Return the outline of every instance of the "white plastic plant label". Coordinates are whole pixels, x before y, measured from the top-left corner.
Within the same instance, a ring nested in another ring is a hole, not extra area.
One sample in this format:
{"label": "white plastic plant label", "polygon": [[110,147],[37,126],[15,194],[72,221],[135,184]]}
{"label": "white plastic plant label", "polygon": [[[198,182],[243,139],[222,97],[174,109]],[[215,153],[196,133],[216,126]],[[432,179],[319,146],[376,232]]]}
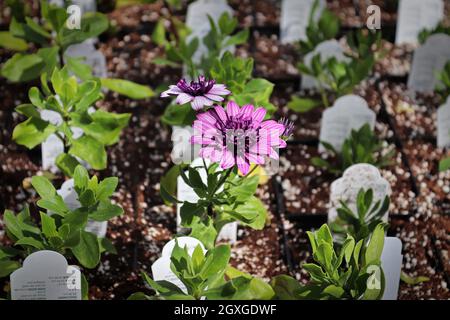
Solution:
{"label": "white plastic plant label", "polygon": [[96,0],[71,0],[72,4],[74,5],[78,5],[81,9],[82,14],[84,14],[88,12],[96,12],[97,10],[97,5]]}
{"label": "white plastic plant label", "polygon": [[[367,102],[362,97],[354,95],[346,95],[336,100],[333,106],[327,109],[323,113],[319,141],[329,142],[336,150],[341,150],[343,143],[350,135],[352,130],[359,130],[363,125],[368,124],[373,129],[375,125],[376,117],[375,113],[369,108]],[[321,145],[319,147],[319,152],[324,152],[325,148]]]}
{"label": "white plastic plant label", "polygon": [[408,88],[420,92],[432,92],[438,83],[437,74],[441,72],[448,61],[450,61],[450,36],[445,34],[434,34],[428,38],[426,42],[420,47],[415,50],[410,74],[408,78]]}
{"label": "white plastic plant label", "polygon": [[172,161],[176,164],[187,163],[191,163],[193,159],[197,158],[199,154],[200,150],[200,145],[191,143],[190,139],[193,134],[193,128],[190,126],[172,126],[172,134],[171,139],[173,143],[173,148],[171,153],[171,157]]}
{"label": "white plastic plant label", "polygon": [[[282,44],[291,43],[306,39],[306,29],[308,25],[310,16],[313,6],[315,0],[282,0],[281,6],[280,29],[280,37]],[[320,0],[318,10],[313,18],[317,21],[326,5],[326,0]]]}
{"label": "white plastic plant label", "polygon": [[[177,199],[181,201],[187,201],[193,203],[197,203],[199,197],[191,187],[186,184],[181,176],[178,176],[177,181]],[[216,241],[225,240],[234,243],[237,241],[237,223],[229,223],[223,227],[218,236]],[[202,158],[197,158],[191,163],[190,167],[199,169],[197,169],[203,182],[207,185],[207,175],[206,171],[203,167],[203,162]],[[177,204],[177,225],[180,231],[183,230],[180,228],[181,220],[180,212],[182,204]],[[211,163],[209,160],[205,158],[205,162],[207,166]],[[221,192],[221,189],[217,190]],[[220,168],[217,170],[221,170]]]}
{"label": "white plastic plant label", "polygon": [[[328,212],[328,221],[331,222],[335,220],[337,216],[337,210],[340,206],[341,201],[346,202],[350,209],[354,212],[356,212],[356,203],[357,195],[360,189],[366,190],[371,189],[373,190],[373,199],[374,203],[378,201],[383,201],[386,196],[390,196],[392,193],[391,187],[388,181],[382,177],[380,172],[374,165],[362,163],[353,165],[345,170],[342,177],[336,180],[331,184],[330,193],[330,208]],[[382,221],[388,222],[388,213],[387,211]]]}
{"label": "white plastic plant label", "polygon": [[395,237],[385,237],[384,248],[381,257],[381,265],[384,272],[385,280],[386,285],[382,300],[397,300],[398,293],[400,280],[402,260],[403,260],[402,251],[402,243],[400,239]]}
{"label": "white plastic plant label", "polygon": [[[193,2],[188,6],[186,18],[186,25],[190,28],[192,32],[188,37],[188,41],[196,37],[199,39],[199,46],[193,57],[194,62],[200,62],[202,55],[207,54],[207,49],[202,40],[206,36],[210,30],[210,25],[208,15],[217,23],[220,17],[224,12],[228,12],[231,17],[233,16],[233,9],[228,5],[226,0],[198,0]],[[234,46],[225,49],[234,53]]]}
{"label": "white plastic plant label", "polygon": [[104,78],[107,77],[107,72],[106,59],[102,52],[96,49],[92,41],[91,40],[87,40],[81,43],[69,46],[65,52],[66,56],[74,58],[85,58],[84,63],[88,65],[92,68],[93,75],[100,78]]}
{"label": "white plastic plant label", "polygon": [[[324,62],[329,59],[333,57],[338,61],[347,61],[350,59],[344,55],[344,51],[342,47],[337,40],[333,39],[322,42],[318,45],[313,51],[304,56],[304,62],[306,66],[310,67],[313,57],[319,54],[322,62]],[[302,75],[301,84],[301,89],[313,89],[318,87],[317,80],[311,76],[307,75]]]}
{"label": "white plastic plant label", "polygon": [[447,99],[446,103],[439,107],[437,114],[437,128],[438,132],[437,139],[437,143],[438,147],[442,148],[450,146],[450,95]]}
{"label": "white plastic plant label", "polygon": [[[60,138],[55,135],[56,134],[52,134],[41,144],[42,164],[43,169],[55,173],[59,171],[55,163],[56,159],[60,154],[64,152],[64,145]],[[61,125],[63,120],[60,114],[54,111],[48,110],[41,110],[40,114],[42,119],[49,122],[54,125],[57,126]]]}
{"label": "white plastic plant label", "polygon": [[10,275],[11,285],[11,300],[82,300],[81,287],[81,271],[75,266],[69,266],[64,256],[54,251],[44,250],[33,253],[25,259],[21,268],[15,271]]}
{"label": "white plastic plant label", "polygon": [[[69,208],[69,209],[74,210],[80,207],[81,205],[77,198],[78,196],[74,188],[74,179],[69,179],[64,182],[61,187],[57,192],[63,199],[66,204]],[[105,237],[107,231],[107,227],[108,221],[95,221],[89,219],[86,226],[85,231],[90,232],[96,235],[101,238]]]}
{"label": "white plastic plant label", "polygon": [[444,0],[399,0],[398,17],[396,33],[396,44],[408,43],[417,45],[419,33],[424,29],[434,29],[444,17]]}
{"label": "white plastic plant label", "polygon": [[177,241],[179,246],[182,248],[187,248],[189,254],[191,255],[197,246],[200,245],[203,251],[206,252],[206,250],[203,245],[200,241],[192,237],[179,237],[168,242],[163,248],[161,257],[153,263],[151,268],[154,281],[162,281],[164,280],[172,283],[179,287],[183,292],[187,293],[187,290],[185,286],[172,271],[170,267],[171,263],[171,255]]}
{"label": "white plastic plant label", "polygon": [[184,237],[178,237],[175,239],[170,240],[170,241],[165,244],[162,250],[162,256],[168,256],[170,257],[177,241],[180,247],[189,249],[188,250],[189,254],[192,254],[196,247],[200,245],[203,250],[203,251],[207,251],[203,245],[198,239],[192,237],[186,236],[182,236]]}

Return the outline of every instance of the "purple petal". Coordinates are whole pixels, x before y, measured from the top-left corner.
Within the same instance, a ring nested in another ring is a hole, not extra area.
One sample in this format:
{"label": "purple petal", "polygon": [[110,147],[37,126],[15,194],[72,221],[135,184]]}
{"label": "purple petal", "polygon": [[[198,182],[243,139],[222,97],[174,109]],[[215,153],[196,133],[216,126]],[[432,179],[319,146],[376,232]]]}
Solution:
{"label": "purple petal", "polygon": [[226,107],[226,113],[227,113],[229,117],[234,117],[238,115],[240,110],[239,106],[233,101],[229,101]]}
{"label": "purple petal", "polygon": [[224,107],[219,106],[215,106],[214,109],[216,113],[219,117],[222,122],[226,122],[228,118],[227,119],[227,115],[224,109],[222,108]]}
{"label": "purple petal", "polygon": [[257,123],[258,127],[263,120],[266,114],[266,109],[259,107],[254,111],[252,116],[252,120]]}
{"label": "purple petal", "polygon": [[211,100],[220,102],[224,100],[224,98],[218,95],[212,94],[208,94],[210,93],[204,95],[204,96]]}
{"label": "purple petal", "polygon": [[202,96],[198,96],[196,97],[195,97],[191,104],[192,108],[197,111],[202,109],[205,105],[207,106],[211,106],[213,103],[213,101],[206,98]]}
{"label": "purple petal", "polygon": [[221,84],[216,84],[209,90],[208,94],[221,95],[227,95],[231,93],[228,89],[226,89],[225,85]]}
{"label": "purple petal", "polygon": [[180,93],[182,94],[179,94],[176,100],[176,103],[181,105],[190,102],[195,98],[190,95],[185,93]]}
{"label": "purple petal", "polygon": [[235,165],[235,161],[233,156],[231,152],[228,150],[227,149],[224,153],[220,163],[221,168],[223,169],[227,169],[232,167]]}
{"label": "purple petal", "polygon": [[243,106],[240,111],[240,115],[245,119],[247,119],[251,118],[254,108],[254,106],[249,104]]}
{"label": "purple petal", "polygon": [[247,175],[248,171],[249,173],[250,166],[249,162],[247,162],[244,158],[238,157],[237,160],[237,165],[239,170],[243,175]]}

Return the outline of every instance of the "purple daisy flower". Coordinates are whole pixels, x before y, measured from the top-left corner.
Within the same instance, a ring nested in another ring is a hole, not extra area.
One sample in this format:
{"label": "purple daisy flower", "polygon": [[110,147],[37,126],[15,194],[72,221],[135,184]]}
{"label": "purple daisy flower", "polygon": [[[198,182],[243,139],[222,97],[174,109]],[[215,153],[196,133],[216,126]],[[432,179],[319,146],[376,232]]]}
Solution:
{"label": "purple daisy flower", "polygon": [[181,79],[176,85],[170,85],[168,90],[161,93],[161,97],[168,97],[171,95],[177,95],[176,102],[181,105],[190,102],[193,109],[196,110],[200,110],[205,106],[212,106],[214,102],[221,102],[224,100],[223,95],[227,95],[231,93],[225,86],[224,84],[216,84],[214,80],[208,80],[203,76],[199,76],[197,81],[191,81],[189,84],[185,79]]}
{"label": "purple daisy flower", "polygon": [[191,139],[191,143],[202,145],[199,155],[204,158],[208,158],[214,162],[219,162],[221,167],[224,169],[232,168],[236,164],[242,174],[246,175],[249,171],[251,163],[262,165],[267,157],[278,160],[278,149],[286,147],[286,142],[282,139],[282,135],[285,130],[284,125],[272,120],[263,121],[266,114],[266,110],[260,107],[255,109],[253,105],[244,105],[241,109],[235,102],[231,101],[227,104],[226,110],[219,105],[203,113],[197,115],[197,119],[193,123],[194,133]]}

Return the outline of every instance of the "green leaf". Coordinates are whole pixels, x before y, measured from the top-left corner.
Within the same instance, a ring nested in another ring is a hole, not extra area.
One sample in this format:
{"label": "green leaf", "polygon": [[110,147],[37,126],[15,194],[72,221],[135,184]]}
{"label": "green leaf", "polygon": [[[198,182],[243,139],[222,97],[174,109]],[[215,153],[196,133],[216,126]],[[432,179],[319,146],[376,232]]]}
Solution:
{"label": "green leaf", "polygon": [[439,162],[439,170],[440,172],[447,171],[450,167],[450,157],[444,159]]}
{"label": "green leaf", "polygon": [[84,81],[91,79],[92,79],[93,76],[91,67],[87,64],[82,62],[83,58],[77,58],[66,56],[65,57],[66,61],[67,59],[67,65],[70,71],[71,71],[79,78]]}
{"label": "green leaf", "polygon": [[[45,248],[45,247],[42,242],[41,242],[34,238],[30,237],[24,237],[16,241],[14,245],[27,246],[29,246],[39,250],[44,250]],[[1,263],[1,259],[0,261]]]}
{"label": "green leaf", "polygon": [[97,199],[102,200],[106,200],[110,197],[112,196],[116,189],[118,184],[118,178],[116,177],[108,177],[101,181],[98,186],[96,195]]}
{"label": "green leaf", "polygon": [[402,281],[409,285],[416,285],[425,282],[430,281],[430,278],[429,278],[425,276],[412,277],[408,275],[404,272],[402,270],[401,275],[401,277],[400,277]]}
{"label": "green leaf", "polygon": [[218,233],[214,226],[212,219],[208,217],[204,220],[201,221],[198,217],[194,216],[193,221],[190,226],[192,228],[189,236],[197,239],[201,241],[207,249],[214,248],[215,243]]}
{"label": "green leaf", "polygon": [[133,99],[144,99],[149,98],[154,96],[153,90],[147,86],[141,85],[128,80],[118,79],[102,78],[101,80],[102,86],[107,88],[118,93],[126,96]]}
{"label": "green leaf", "polygon": [[59,44],[65,49],[70,45],[80,43],[90,38],[93,38],[98,36],[108,29],[109,25],[108,18],[103,14],[95,12],[89,12],[84,14],[82,18],[80,23],[81,29],[79,30],[77,29],[71,30],[64,26],[58,34]]}
{"label": "green leaf", "polygon": [[17,261],[5,260],[0,260],[0,278],[6,277],[16,270],[21,267],[20,263],[16,262]]}
{"label": "green leaf", "polygon": [[229,262],[230,257],[231,253],[231,249],[229,245],[220,245],[208,251],[205,257],[205,261],[202,268],[200,272],[200,278],[207,279],[216,275],[224,272]]}
{"label": "green leaf", "polygon": [[107,157],[104,145],[90,136],[84,135],[78,139],[72,141],[72,145],[69,151],[69,153],[82,159],[89,163],[93,169],[98,170],[102,170],[106,168],[107,164]]}
{"label": "green leaf", "polygon": [[32,117],[21,123],[15,127],[12,136],[14,141],[19,144],[31,149],[43,142],[50,135],[56,131],[56,127],[48,122],[35,117]]}
{"label": "green leaf", "polygon": [[195,112],[192,108],[190,104],[179,105],[175,104],[170,104],[164,111],[164,113],[161,119],[162,122],[168,125],[174,125],[172,126],[180,125],[178,126],[192,125],[192,124],[196,118]]}
{"label": "green leaf", "polygon": [[32,80],[37,78],[40,74],[45,66],[45,62],[41,57],[36,54],[29,54],[17,53],[4,64],[1,70],[1,75],[7,79],[12,82],[24,82]]}
{"label": "green leaf", "polygon": [[384,246],[385,233],[384,229],[384,225],[381,223],[376,226],[369,241],[365,255],[365,259],[366,265],[373,264],[377,263],[380,260],[381,256]]}
{"label": "green leaf", "polygon": [[89,215],[89,218],[96,221],[107,221],[112,218],[120,215],[123,214],[123,210],[120,206],[114,205],[106,201],[100,201],[100,202],[97,208],[93,213]]}
{"label": "green leaf", "polygon": [[153,42],[160,46],[161,46],[165,45],[167,41],[166,39],[164,23],[164,19],[159,19],[155,27],[154,28],[151,38]]}
{"label": "green leaf", "polygon": [[59,234],[56,227],[55,221],[53,218],[46,214],[42,212],[40,212],[41,221],[42,227],[42,233],[48,238],[55,237],[59,237]]}
{"label": "green leaf", "polygon": [[100,247],[96,235],[85,231],[81,231],[81,236],[80,241],[77,246],[71,248],[72,252],[80,263],[82,265],[87,268],[91,269],[97,266],[100,260]]}
{"label": "green leaf", "polygon": [[27,50],[28,46],[26,42],[22,39],[14,37],[10,32],[6,31],[1,31],[0,34],[0,47],[2,47],[10,50],[19,51],[23,51]]}
{"label": "green leaf", "polygon": [[37,110],[35,106],[31,104],[21,104],[15,108],[15,111],[30,118],[31,117],[33,117],[40,118],[40,114]]}
{"label": "green leaf", "polygon": [[31,183],[34,188],[40,196],[42,199],[53,198],[56,194],[56,190],[55,188],[50,181],[46,177],[42,176],[33,176],[31,180]]}
{"label": "green leaf", "polygon": [[167,206],[172,204],[174,199],[176,201],[177,180],[181,167],[180,165],[173,165],[169,170],[161,179],[160,182],[160,186],[161,196]]}
{"label": "green leaf", "polygon": [[320,106],[322,104],[320,100],[316,100],[308,98],[300,98],[296,96],[292,96],[290,101],[287,106],[292,110],[296,112],[302,113],[307,112],[315,108]]}
{"label": "green leaf", "polygon": [[275,292],[276,298],[280,300],[296,300],[298,292],[300,292],[302,288],[299,282],[295,279],[287,275],[280,275],[274,277],[271,282],[272,287]]}
{"label": "green leaf", "polygon": [[74,157],[66,153],[62,153],[57,156],[55,162],[57,166],[65,176],[70,177],[72,177],[75,169],[79,164],[78,160]]}

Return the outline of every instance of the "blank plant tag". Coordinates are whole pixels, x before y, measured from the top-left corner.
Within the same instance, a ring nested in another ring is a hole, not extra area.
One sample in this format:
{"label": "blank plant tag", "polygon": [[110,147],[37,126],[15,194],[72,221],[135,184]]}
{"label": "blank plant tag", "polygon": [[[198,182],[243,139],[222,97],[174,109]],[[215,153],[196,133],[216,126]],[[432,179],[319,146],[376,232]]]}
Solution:
{"label": "blank plant tag", "polygon": [[69,266],[64,256],[56,252],[47,250],[34,252],[25,259],[21,268],[15,271],[10,275],[11,285],[11,300],[81,300],[81,271],[75,266]]}
{"label": "blank plant tag", "polygon": [[415,50],[410,74],[408,80],[408,88],[421,92],[432,92],[438,83],[437,74],[441,72],[448,61],[450,61],[450,36],[445,34],[434,34],[428,38],[424,45]]}
{"label": "blank plant tag", "polygon": [[[306,31],[309,21],[309,17],[313,8],[314,0],[283,0],[281,6],[280,29],[280,37],[282,44],[291,43],[306,39]],[[326,0],[320,0],[318,10],[313,18],[317,21],[326,5]]]}
{"label": "blank plant tag", "polygon": [[[197,203],[199,199],[198,195],[195,192],[191,187],[186,184],[181,176],[178,176],[177,181],[177,199],[181,201],[187,201],[193,203]],[[237,223],[229,223],[223,227],[217,238],[217,241],[226,240],[234,244],[237,240]],[[202,158],[197,158],[189,165],[193,168],[198,168],[197,171],[198,171],[203,182],[207,185],[207,175],[206,171],[203,167],[203,163]],[[180,231],[184,229],[180,228],[181,220],[180,212],[182,204],[177,204],[177,225]],[[210,162],[207,158],[205,161],[206,165],[209,166]],[[218,190],[220,193],[221,189]],[[219,166],[219,170],[221,170]]]}
{"label": "blank plant tag", "polygon": [[73,0],[71,1],[73,5],[78,5],[81,9],[82,14],[84,14],[88,12],[95,12],[97,11],[97,7],[96,0]]}
{"label": "blank plant tag", "polygon": [[[374,165],[362,163],[353,165],[345,170],[342,177],[336,180],[331,184],[330,197],[330,208],[328,214],[328,221],[331,222],[335,220],[337,216],[337,210],[340,206],[341,201],[346,202],[350,209],[354,212],[356,212],[356,201],[358,192],[362,187],[364,190],[373,189],[373,205],[378,201],[383,201],[386,196],[390,196],[392,192],[389,182],[381,176],[380,172]],[[388,211],[382,220],[386,222],[388,221]]]}
{"label": "blank plant tag", "polygon": [[199,244],[206,254],[206,250],[199,240],[195,238],[191,237],[179,237],[166,243],[162,250],[162,256],[157,260],[153,264],[151,268],[154,281],[162,281],[164,280],[172,283],[179,287],[183,292],[187,293],[187,290],[185,286],[172,271],[170,267],[171,263],[170,259],[177,240],[179,246],[182,248],[187,248],[189,254],[191,255]]}
{"label": "blank plant tag", "polygon": [[[210,30],[210,24],[208,19],[208,15],[217,23],[220,17],[224,12],[228,12],[231,18],[233,15],[233,9],[228,5],[226,0],[198,0],[193,2],[188,6],[186,18],[186,24],[192,31],[188,38],[188,42],[197,37],[199,41],[199,46],[193,57],[194,62],[199,63],[201,59],[202,55],[206,54],[208,49],[206,47],[203,43],[202,39],[207,35]],[[225,49],[234,53],[234,46]]]}
{"label": "blank plant tag", "polygon": [[[350,135],[352,130],[359,130],[363,125],[368,124],[373,129],[375,125],[376,116],[374,112],[370,110],[366,101],[362,97],[354,95],[346,95],[336,100],[334,105],[330,108],[326,109],[323,113],[320,134],[320,141],[328,142],[337,150],[341,150],[343,143]],[[324,152],[325,148],[320,144],[319,149],[320,152]]]}
{"label": "blank plant tag", "polygon": [[[74,179],[69,179],[63,183],[61,187],[57,192],[63,199],[66,204],[71,210],[75,210],[81,206],[80,202],[78,200],[78,196],[74,188]],[[107,229],[108,221],[95,221],[89,219],[86,226],[85,231],[90,232],[96,235],[101,238],[105,237]]]}
{"label": "blank plant tag", "polygon": [[[342,47],[337,40],[333,39],[332,40],[328,40],[321,43],[311,52],[305,55],[304,62],[306,66],[311,67],[311,62],[314,56],[319,54],[321,57],[321,61],[324,62],[333,57],[338,61],[347,61],[350,59],[344,55],[344,52]],[[307,75],[302,75],[301,84],[301,89],[313,89],[318,87],[318,82],[314,77]]]}
{"label": "blank plant tag", "polygon": [[417,45],[419,33],[424,29],[434,29],[444,17],[444,0],[400,0],[399,3],[396,36],[396,44],[408,43]]}
{"label": "blank plant tag", "polygon": [[447,99],[446,103],[439,107],[437,114],[437,130],[438,128],[437,143],[438,147],[442,148],[450,146],[450,95]]}
{"label": "blank plant tag", "polygon": [[386,237],[383,250],[381,257],[381,265],[384,272],[386,285],[382,300],[397,300],[398,293],[400,280],[402,260],[403,260],[402,251],[402,243],[400,239],[395,237]]}

